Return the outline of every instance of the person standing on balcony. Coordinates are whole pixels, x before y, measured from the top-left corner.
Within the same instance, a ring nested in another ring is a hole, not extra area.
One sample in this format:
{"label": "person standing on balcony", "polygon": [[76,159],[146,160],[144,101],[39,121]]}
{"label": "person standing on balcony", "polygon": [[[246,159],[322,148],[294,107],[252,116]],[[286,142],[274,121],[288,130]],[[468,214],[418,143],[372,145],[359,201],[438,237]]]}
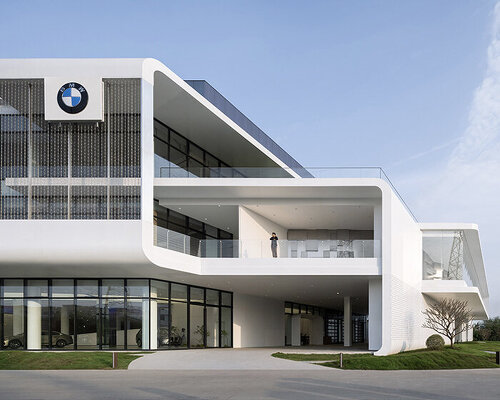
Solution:
{"label": "person standing on balcony", "polygon": [[277,250],[278,242],[278,238],[275,232],[272,232],[272,235],[270,239],[271,241],[271,245],[272,255],[275,259],[277,256]]}

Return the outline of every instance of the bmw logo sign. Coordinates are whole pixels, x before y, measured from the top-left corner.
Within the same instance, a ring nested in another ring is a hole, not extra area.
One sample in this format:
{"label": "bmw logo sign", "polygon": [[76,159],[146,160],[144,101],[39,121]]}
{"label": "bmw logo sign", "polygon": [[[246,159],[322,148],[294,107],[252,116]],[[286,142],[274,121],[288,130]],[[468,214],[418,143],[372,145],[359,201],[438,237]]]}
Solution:
{"label": "bmw logo sign", "polygon": [[70,114],[76,114],[84,110],[87,105],[88,101],[88,93],[86,89],[80,84],[75,82],[67,83],[60,88],[57,95],[57,100],[59,105],[62,110]]}

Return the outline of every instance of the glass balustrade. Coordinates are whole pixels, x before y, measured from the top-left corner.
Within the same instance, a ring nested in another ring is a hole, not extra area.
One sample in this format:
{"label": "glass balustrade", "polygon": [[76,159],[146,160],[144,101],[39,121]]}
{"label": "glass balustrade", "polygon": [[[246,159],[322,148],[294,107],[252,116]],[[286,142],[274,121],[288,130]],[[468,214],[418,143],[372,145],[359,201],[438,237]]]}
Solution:
{"label": "glass balustrade", "polygon": [[[154,244],[159,247],[203,258],[272,258],[273,254],[269,239],[263,240],[220,240],[214,239],[202,240],[157,226],[155,226]],[[277,258],[376,258],[379,253],[380,245],[380,240],[278,240]]]}

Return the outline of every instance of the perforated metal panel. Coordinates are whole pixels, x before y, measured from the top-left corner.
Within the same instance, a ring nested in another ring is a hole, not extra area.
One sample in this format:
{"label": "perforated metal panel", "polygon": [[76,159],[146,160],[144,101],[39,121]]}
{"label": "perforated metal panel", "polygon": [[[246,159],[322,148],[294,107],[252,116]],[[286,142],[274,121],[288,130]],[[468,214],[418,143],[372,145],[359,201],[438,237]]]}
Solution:
{"label": "perforated metal panel", "polygon": [[44,80],[0,80],[0,207],[2,219],[140,219],[140,79],[104,79],[104,123],[68,123],[46,122],[44,116]]}

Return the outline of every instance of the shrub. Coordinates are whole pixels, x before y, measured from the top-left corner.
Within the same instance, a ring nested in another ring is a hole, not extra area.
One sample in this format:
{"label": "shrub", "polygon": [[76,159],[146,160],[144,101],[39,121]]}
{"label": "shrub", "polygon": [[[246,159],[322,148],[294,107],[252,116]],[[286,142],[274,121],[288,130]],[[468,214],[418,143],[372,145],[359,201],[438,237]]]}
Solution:
{"label": "shrub", "polygon": [[437,334],[433,334],[427,338],[426,343],[427,348],[431,350],[441,350],[443,349],[445,344],[444,340],[441,336]]}

